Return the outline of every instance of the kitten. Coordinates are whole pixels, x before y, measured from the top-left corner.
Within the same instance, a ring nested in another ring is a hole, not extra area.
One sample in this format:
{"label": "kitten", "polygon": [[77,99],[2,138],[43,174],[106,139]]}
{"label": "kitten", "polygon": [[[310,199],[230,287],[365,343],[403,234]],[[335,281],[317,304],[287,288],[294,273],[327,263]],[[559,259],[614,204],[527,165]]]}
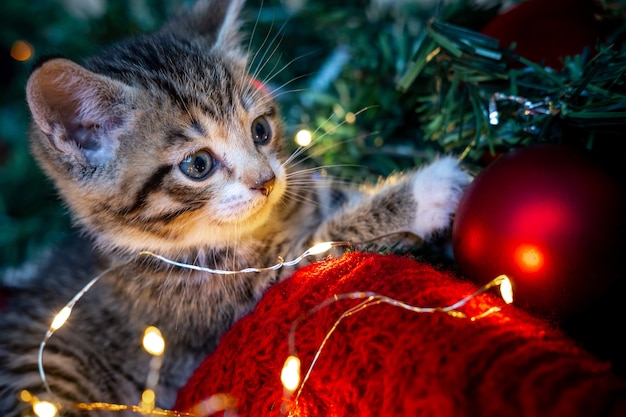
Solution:
{"label": "kitten", "polygon": [[[249,78],[246,53],[241,47],[240,0],[201,1],[163,26],[160,31],[121,42],[80,64],[62,58],[49,59],[36,66],[27,83],[27,100],[32,114],[31,145],[33,155],[56,186],[82,233],[71,242],[42,260],[35,275],[9,291],[8,307],[0,313],[0,416],[9,417],[30,413],[29,406],[16,398],[24,388],[40,398],[62,402],[61,415],[83,415],[71,404],[98,402],[138,405],[151,360],[140,344],[146,325],[157,325],[167,341],[157,392],[157,406],[170,409],[178,391],[202,359],[215,348],[221,335],[252,308],[269,286],[291,275],[293,267],[257,273],[221,275],[181,268],[138,253],[145,250],[186,263],[227,270],[274,265],[279,255],[289,261],[320,240],[360,241],[395,232],[405,233],[378,243],[414,245],[448,228],[461,193],[470,178],[451,156],[443,156],[422,169],[396,175],[376,184],[343,189],[311,180],[309,170],[289,171],[294,162],[283,153],[281,120],[273,98]],[[90,279],[105,272],[97,283],[78,301],[68,322],[48,340],[43,359],[46,378],[54,397],[48,396],[38,372],[38,348],[54,316]],[[110,415],[92,411],[85,415]]]}

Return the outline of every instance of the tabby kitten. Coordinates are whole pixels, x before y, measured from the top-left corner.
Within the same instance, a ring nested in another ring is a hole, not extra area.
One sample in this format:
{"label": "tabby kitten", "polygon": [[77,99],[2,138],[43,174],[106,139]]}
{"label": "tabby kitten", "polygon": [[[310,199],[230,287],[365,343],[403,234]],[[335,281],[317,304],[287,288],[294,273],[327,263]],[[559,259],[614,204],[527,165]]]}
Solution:
{"label": "tabby kitten", "polygon": [[[404,232],[403,238],[390,238],[381,244],[414,244],[447,228],[468,177],[451,156],[442,157],[422,169],[389,178],[377,184],[345,189],[316,183],[305,170],[290,172],[293,161],[282,152],[282,128],[277,107],[269,93],[255,86],[248,74],[246,51],[241,48],[240,18],[243,0],[211,0],[199,2],[154,33],[126,40],[79,64],[63,58],[51,58],[36,66],[25,89],[33,120],[31,135],[32,153],[57,188],[82,233],[38,264],[37,273],[9,288],[8,307],[0,313],[0,416],[31,415],[30,406],[17,399],[24,388],[40,398],[61,402],[61,415],[121,415],[117,413],[77,411],[71,404],[98,402],[138,405],[146,381],[150,357],[140,347],[145,326],[156,325],[163,333],[167,343],[157,391],[157,406],[171,408],[177,392],[203,358],[215,348],[221,335],[253,307],[269,286],[289,276],[294,269],[220,275],[180,268],[138,253],[147,250],[178,261],[216,269],[231,270],[275,264],[279,255],[292,260],[316,242],[332,240],[359,241],[394,232]],[[49,339],[42,359],[53,398],[46,392],[38,371],[38,348],[54,316],[93,276],[104,275],[76,305],[68,322]]]}

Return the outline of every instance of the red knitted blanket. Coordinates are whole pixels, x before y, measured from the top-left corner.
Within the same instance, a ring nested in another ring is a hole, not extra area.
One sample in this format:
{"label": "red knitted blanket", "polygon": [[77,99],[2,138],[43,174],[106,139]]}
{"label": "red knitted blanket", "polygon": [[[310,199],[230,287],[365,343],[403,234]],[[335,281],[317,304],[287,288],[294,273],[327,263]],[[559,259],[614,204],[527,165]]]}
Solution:
{"label": "red knitted blanket", "polygon": [[[241,416],[428,416],[432,417],[523,416],[561,416],[565,417],[626,416],[626,382],[611,371],[610,364],[599,360],[558,330],[511,305],[478,320],[473,321],[440,313],[416,313],[388,304],[373,305],[344,318],[319,351],[333,325],[342,314],[363,301],[351,299],[334,302],[310,315],[306,313],[335,295],[363,291],[370,291],[420,307],[443,307],[454,303],[474,292],[477,286],[460,280],[452,274],[406,257],[351,252],[341,258],[317,263],[299,270],[294,276],[269,290],[256,309],[226,334],[216,352],[207,358],[179,394],[176,409],[182,411],[191,409],[204,401],[205,411],[211,408],[206,400],[222,392],[237,400],[236,412]],[[289,354],[288,339],[292,325],[298,319],[295,342],[304,377],[318,351],[319,355],[294,404],[295,391],[288,401],[280,379],[282,366]],[[459,309],[470,317],[504,304],[496,293],[483,293]]]}

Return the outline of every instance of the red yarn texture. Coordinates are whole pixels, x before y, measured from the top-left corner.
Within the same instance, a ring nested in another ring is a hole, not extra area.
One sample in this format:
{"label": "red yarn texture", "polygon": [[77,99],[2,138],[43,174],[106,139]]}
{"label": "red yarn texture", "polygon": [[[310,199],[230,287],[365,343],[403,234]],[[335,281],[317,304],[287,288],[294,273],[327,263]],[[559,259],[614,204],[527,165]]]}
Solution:
{"label": "red yarn texture", "polygon": [[[322,350],[291,416],[427,416],[431,417],[544,416],[590,417],[597,416],[626,416],[626,381],[613,374],[609,364],[597,359],[547,323],[534,318],[513,306],[505,306],[501,311],[475,321],[457,318],[441,313],[414,313],[390,305],[382,304],[369,307],[344,319]],[[280,380],[281,369],[288,354],[288,336],[293,322],[308,311],[334,295],[360,291],[370,291],[422,307],[442,307],[452,304],[477,290],[475,285],[407,257],[354,252],[334,260],[323,261],[303,268],[287,280],[270,289],[254,311],[239,322],[223,338],[216,352],[207,358],[179,394],[175,410],[185,411],[214,394],[228,393],[237,398],[239,416],[280,416],[285,396]],[[324,338],[340,315],[363,300],[342,300],[321,309],[300,323],[295,338],[304,376]],[[471,317],[503,303],[494,293],[477,296],[460,310]]]}

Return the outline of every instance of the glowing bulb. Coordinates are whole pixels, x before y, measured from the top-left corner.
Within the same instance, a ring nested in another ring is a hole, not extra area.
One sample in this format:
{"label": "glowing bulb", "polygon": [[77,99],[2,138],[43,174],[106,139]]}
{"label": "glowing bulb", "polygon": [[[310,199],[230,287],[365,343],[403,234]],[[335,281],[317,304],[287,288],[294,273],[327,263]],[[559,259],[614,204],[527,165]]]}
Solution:
{"label": "glowing bulb", "polygon": [[494,126],[498,125],[499,121],[499,115],[498,111],[491,111],[489,114],[489,123]]}
{"label": "glowing bulb", "polygon": [[190,411],[193,416],[211,416],[218,413],[218,412],[237,408],[237,399],[230,394],[218,393],[194,405]]}
{"label": "glowing bulb", "polygon": [[330,242],[323,242],[317,244],[310,248],[309,248],[307,252],[311,255],[315,255],[320,254],[326,252],[332,248],[334,243]]}
{"label": "glowing bulb", "polygon": [[49,402],[45,401],[35,401],[33,405],[33,411],[37,417],[55,417],[58,412],[58,408],[53,404]]}
{"label": "glowing bulb", "polygon": [[50,330],[52,331],[56,331],[57,330],[65,324],[70,315],[72,310],[70,307],[66,306],[64,308],[60,310],[54,318],[50,326]]}
{"label": "glowing bulb", "polygon": [[311,144],[312,140],[312,133],[305,129],[301,129],[303,130],[298,131],[295,137],[295,139],[296,143],[300,146],[307,146]]}
{"label": "glowing bulb", "polygon": [[151,412],[154,410],[156,395],[154,391],[150,389],[143,390],[140,406],[141,409],[146,412]]}
{"label": "glowing bulb", "polygon": [[12,58],[18,61],[26,61],[32,58],[34,54],[34,49],[32,45],[27,42],[19,40],[13,44],[11,49],[10,54]]}
{"label": "glowing bulb", "polygon": [[150,354],[154,356],[159,356],[163,354],[165,347],[165,341],[159,329],[153,326],[149,326],[144,330],[143,345],[144,349]]}
{"label": "glowing bulb", "polygon": [[145,390],[142,394],[142,402],[145,403],[154,403],[156,396],[155,397],[155,393],[153,390],[147,389],[149,390]]}
{"label": "glowing bulb", "polygon": [[501,279],[500,286],[499,285],[501,295],[504,300],[507,304],[511,304],[513,301],[513,295],[512,284],[509,278],[505,275],[501,275],[499,278]]}
{"label": "glowing bulb", "polygon": [[298,387],[300,382],[300,369],[301,363],[298,357],[291,355],[286,360],[284,364],[283,368],[281,372],[281,381],[284,387],[287,391],[291,392],[295,391]]}
{"label": "glowing bulb", "polygon": [[31,403],[32,402],[34,398],[30,393],[30,392],[26,390],[22,390],[19,395],[20,401],[27,403]]}

